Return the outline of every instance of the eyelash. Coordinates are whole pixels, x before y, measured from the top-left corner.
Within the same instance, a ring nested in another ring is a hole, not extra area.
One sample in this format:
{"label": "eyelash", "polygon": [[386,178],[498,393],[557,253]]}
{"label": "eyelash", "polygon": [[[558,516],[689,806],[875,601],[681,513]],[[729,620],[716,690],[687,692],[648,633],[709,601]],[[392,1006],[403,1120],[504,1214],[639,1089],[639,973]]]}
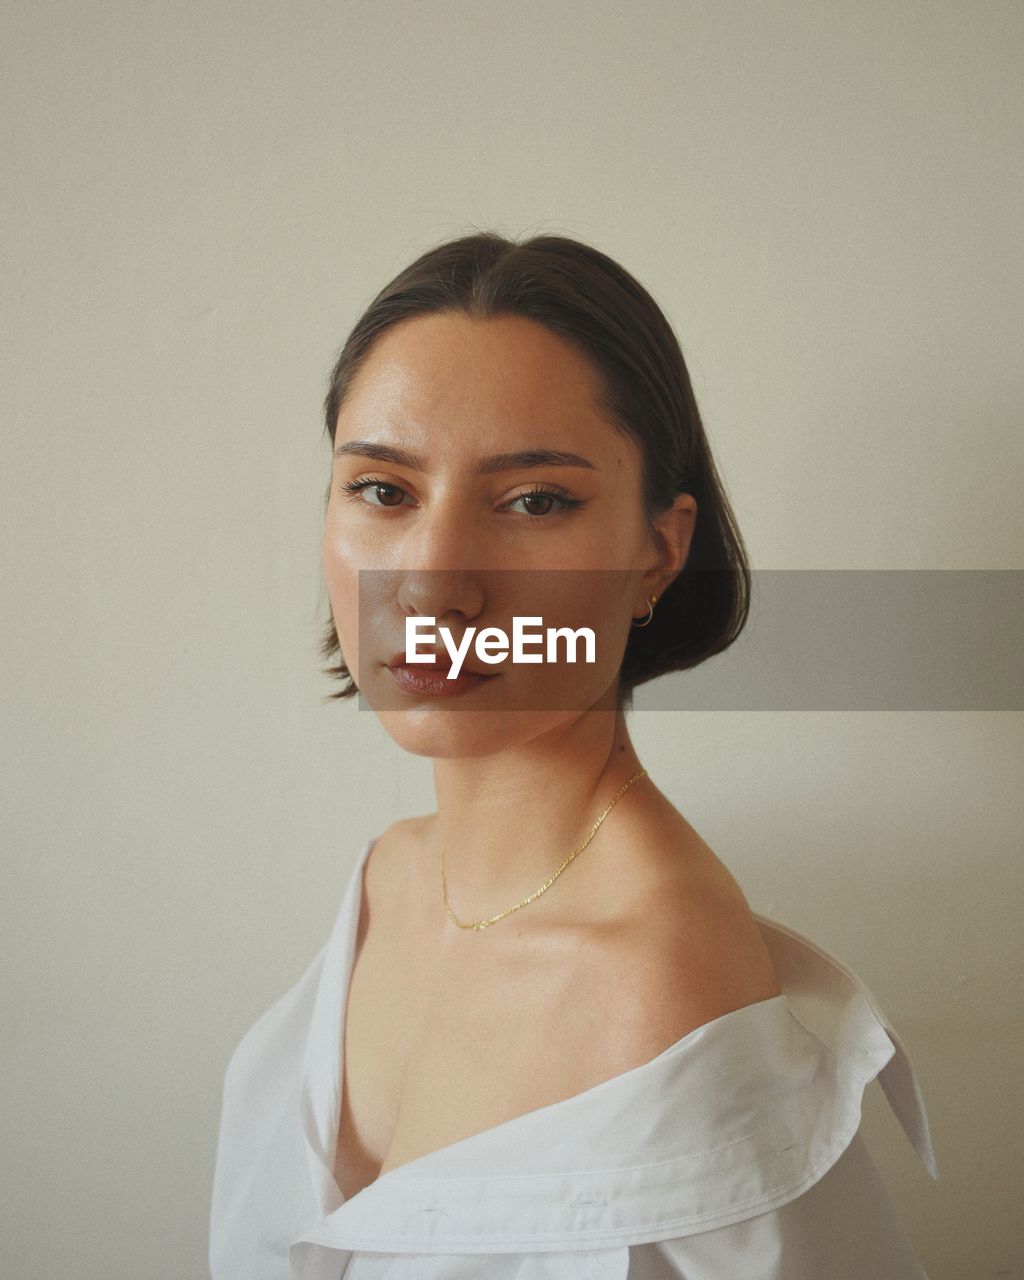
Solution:
{"label": "eyelash", "polygon": [[[535,513],[523,512],[529,519],[536,520],[550,519],[552,514],[566,514],[582,506],[583,500],[572,498],[567,491],[558,486],[547,486],[539,484],[509,500],[509,505],[526,497],[539,496],[550,497],[562,505],[559,511],[542,515]],[[373,487],[384,487],[397,490],[402,493],[406,492],[401,486],[374,478],[366,478],[361,480],[347,481],[340,486],[348,496],[356,501],[361,501],[359,496],[363,489]],[[388,509],[385,504],[381,504],[381,509]]]}

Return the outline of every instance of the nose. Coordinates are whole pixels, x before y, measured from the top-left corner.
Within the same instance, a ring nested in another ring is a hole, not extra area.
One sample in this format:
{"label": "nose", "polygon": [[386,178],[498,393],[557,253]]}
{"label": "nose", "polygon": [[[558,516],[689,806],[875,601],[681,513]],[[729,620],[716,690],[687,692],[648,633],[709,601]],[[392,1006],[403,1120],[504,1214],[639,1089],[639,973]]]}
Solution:
{"label": "nose", "polygon": [[404,613],[436,617],[439,624],[448,624],[452,619],[446,615],[461,615],[464,621],[476,616],[483,606],[484,596],[481,571],[485,566],[474,562],[480,557],[480,549],[465,518],[460,520],[452,504],[439,503],[420,514],[401,549],[401,560],[397,572],[399,579],[398,602]]}
{"label": "nose", "polygon": [[486,553],[481,543],[481,531],[473,527],[473,514],[466,500],[457,494],[450,497],[442,495],[422,508],[407,526],[397,550],[400,566],[407,569],[414,569],[450,571],[484,567],[478,563]]}
{"label": "nose", "polygon": [[464,624],[479,614],[483,605],[483,591],[475,575],[462,571],[428,570],[402,572],[397,598],[400,609],[408,616],[436,617],[438,625],[450,626],[453,621]]}

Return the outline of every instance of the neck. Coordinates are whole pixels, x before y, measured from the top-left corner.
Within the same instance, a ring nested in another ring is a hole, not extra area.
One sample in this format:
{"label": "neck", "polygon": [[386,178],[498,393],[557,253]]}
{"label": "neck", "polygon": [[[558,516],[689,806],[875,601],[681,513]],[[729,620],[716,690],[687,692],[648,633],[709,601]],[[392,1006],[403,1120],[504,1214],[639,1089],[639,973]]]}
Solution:
{"label": "neck", "polygon": [[[443,848],[449,905],[459,920],[467,923],[499,914],[539,889],[582,841],[618,792],[642,768],[632,744],[622,711],[592,710],[575,720],[511,750],[480,758],[435,759],[434,774],[438,808],[431,853],[440,897],[440,852]],[[594,876],[586,874],[619,840],[615,829],[649,780],[644,776],[626,790],[582,853],[547,892],[569,891],[582,896]],[[523,912],[538,911],[542,898],[522,908]]]}

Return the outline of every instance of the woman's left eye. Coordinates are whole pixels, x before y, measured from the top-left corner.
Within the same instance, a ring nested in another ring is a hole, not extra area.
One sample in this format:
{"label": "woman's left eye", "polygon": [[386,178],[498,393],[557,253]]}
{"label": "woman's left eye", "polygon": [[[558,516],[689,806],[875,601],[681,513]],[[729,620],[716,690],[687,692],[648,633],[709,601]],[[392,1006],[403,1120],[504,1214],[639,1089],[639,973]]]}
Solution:
{"label": "woman's left eye", "polygon": [[516,503],[525,502],[529,507],[522,513],[533,518],[542,518],[553,514],[551,508],[553,502],[559,504],[555,514],[562,514],[582,505],[582,500],[570,497],[566,491],[539,486],[515,497],[505,507],[512,508]]}

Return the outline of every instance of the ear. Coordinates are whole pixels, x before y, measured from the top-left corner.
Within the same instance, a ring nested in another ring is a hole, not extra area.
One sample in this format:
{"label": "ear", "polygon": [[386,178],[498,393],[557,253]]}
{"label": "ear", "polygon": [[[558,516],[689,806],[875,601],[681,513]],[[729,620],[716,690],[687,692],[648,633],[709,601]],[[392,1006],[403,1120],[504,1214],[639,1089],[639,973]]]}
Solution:
{"label": "ear", "polygon": [[679,493],[675,498],[671,507],[656,517],[654,523],[654,543],[657,559],[656,563],[646,570],[641,581],[644,597],[638,607],[643,610],[651,594],[660,596],[683,569],[688,557],[697,515],[697,503],[691,494]]}

